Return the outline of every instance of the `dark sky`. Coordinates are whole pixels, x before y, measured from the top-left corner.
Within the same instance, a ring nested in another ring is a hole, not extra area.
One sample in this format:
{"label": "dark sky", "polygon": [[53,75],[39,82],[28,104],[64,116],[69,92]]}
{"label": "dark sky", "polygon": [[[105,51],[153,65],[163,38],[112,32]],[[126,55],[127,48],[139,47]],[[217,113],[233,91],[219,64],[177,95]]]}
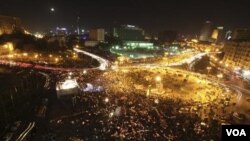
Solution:
{"label": "dark sky", "polygon": [[[84,28],[99,27],[103,27],[107,28],[112,26],[114,23],[129,24],[134,24],[143,28],[150,33],[156,33],[161,30],[168,29],[177,30],[185,34],[198,34],[204,21],[208,20],[212,21],[215,25],[222,25],[228,28],[245,27],[250,27],[250,0],[163,0],[151,0],[153,1],[145,0],[0,0],[0,15],[6,15],[20,17],[26,26],[33,31],[42,31],[53,27],[60,26],[68,27],[76,25],[76,20],[77,16],[80,16],[80,26]],[[51,7],[55,7],[55,12],[53,13],[49,11]]]}

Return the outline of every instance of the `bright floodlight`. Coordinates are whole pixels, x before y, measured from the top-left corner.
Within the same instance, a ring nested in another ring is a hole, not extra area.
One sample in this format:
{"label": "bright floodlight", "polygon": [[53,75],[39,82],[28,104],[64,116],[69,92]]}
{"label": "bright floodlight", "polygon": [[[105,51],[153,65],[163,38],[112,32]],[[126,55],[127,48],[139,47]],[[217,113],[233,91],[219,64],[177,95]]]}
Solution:
{"label": "bright floodlight", "polygon": [[162,81],[161,80],[161,77],[160,76],[156,76],[155,80],[158,82]]}
{"label": "bright floodlight", "polygon": [[218,74],[217,77],[219,78],[223,78],[223,74]]}
{"label": "bright floodlight", "polygon": [[109,117],[113,117],[114,113],[115,112],[111,112],[109,115]]}
{"label": "bright floodlight", "polygon": [[156,98],[154,101],[155,104],[158,104],[159,102],[158,98],[157,100]]}
{"label": "bright floodlight", "polygon": [[100,70],[106,70],[107,66],[106,64],[101,64],[99,67]]}
{"label": "bright floodlight", "polygon": [[83,74],[86,74],[88,72],[85,70],[84,69]]}
{"label": "bright floodlight", "polygon": [[51,9],[50,7],[50,11],[53,12],[56,10],[52,7]]}
{"label": "bright floodlight", "polygon": [[77,87],[78,85],[75,79],[67,79],[69,80],[65,80],[60,86],[60,89],[64,90],[69,89],[71,89]]}
{"label": "bright floodlight", "polygon": [[108,98],[105,98],[105,101],[106,103],[110,101],[109,100]]}
{"label": "bright floodlight", "polygon": [[242,76],[247,79],[250,79],[250,70],[243,70]]}

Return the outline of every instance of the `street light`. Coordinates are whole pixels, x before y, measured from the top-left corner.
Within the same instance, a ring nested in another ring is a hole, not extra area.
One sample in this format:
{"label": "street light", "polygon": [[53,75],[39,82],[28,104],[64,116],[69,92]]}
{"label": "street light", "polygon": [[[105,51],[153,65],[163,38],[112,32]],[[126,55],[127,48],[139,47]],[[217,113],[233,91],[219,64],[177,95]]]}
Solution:
{"label": "street light", "polygon": [[160,76],[156,76],[155,79],[158,83],[159,82],[162,80]]}
{"label": "street light", "polygon": [[36,60],[38,58],[38,54],[35,54],[34,57]]}
{"label": "street light", "polygon": [[107,98],[106,97],[104,101],[107,103],[109,102],[109,99]]}
{"label": "street light", "polygon": [[85,70],[84,69],[83,74],[86,74],[88,72]]}
{"label": "street light", "polygon": [[53,12],[55,11],[55,8],[51,7],[53,8],[50,8],[50,11]]}
{"label": "street light", "polygon": [[55,62],[58,62],[60,60],[57,58],[55,58]]}
{"label": "street light", "polygon": [[23,56],[28,56],[28,53],[23,53]]}

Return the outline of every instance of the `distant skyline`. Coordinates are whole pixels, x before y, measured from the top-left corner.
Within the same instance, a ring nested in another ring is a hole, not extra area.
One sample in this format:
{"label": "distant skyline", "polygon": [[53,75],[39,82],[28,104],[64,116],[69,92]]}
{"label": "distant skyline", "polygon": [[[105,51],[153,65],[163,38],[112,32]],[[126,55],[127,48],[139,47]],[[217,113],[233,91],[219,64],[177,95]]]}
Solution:
{"label": "distant skyline", "polygon": [[88,29],[94,27],[103,27],[107,29],[111,27],[114,23],[127,24],[132,24],[137,25],[145,29],[147,33],[151,33],[155,34],[160,31],[165,30],[176,30],[183,34],[193,34],[191,35],[199,34],[202,26],[206,20],[210,20],[217,26],[222,26],[232,29],[239,27],[240,28],[250,28],[250,7],[249,9],[250,2],[247,0],[210,0],[206,1],[198,0],[167,0],[163,1],[159,0],[150,1],[136,0],[27,0],[23,1],[17,0],[9,0],[1,3],[0,8],[0,15],[20,17],[25,26],[32,31],[44,31],[48,29],[55,28],[56,26],[67,27],[76,26],[76,21],[78,16],[80,17],[79,24],[81,28]]}

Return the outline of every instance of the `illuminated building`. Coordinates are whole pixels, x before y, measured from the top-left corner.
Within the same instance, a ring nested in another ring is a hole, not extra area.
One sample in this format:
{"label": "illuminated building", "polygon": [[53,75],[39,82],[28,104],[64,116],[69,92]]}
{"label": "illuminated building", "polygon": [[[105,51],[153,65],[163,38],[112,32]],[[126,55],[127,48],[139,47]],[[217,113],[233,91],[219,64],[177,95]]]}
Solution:
{"label": "illuminated building", "polygon": [[128,49],[142,48],[147,49],[153,49],[154,48],[153,43],[148,42],[144,41],[145,42],[141,41],[124,41],[123,44],[123,48]]}
{"label": "illuminated building", "polygon": [[112,46],[112,48],[110,49],[115,50],[128,50],[141,49],[145,49],[149,50],[153,49],[152,50],[156,48],[154,47],[153,43],[145,41],[123,41],[122,45],[116,45]]}
{"label": "illuminated building", "polygon": [[64,96],[71,96],[77,94],[78,94],[79,90],[77,81],[74,79],[68,79],[62,82],[58,82],[56,86],[57,96],[59,98],[63,97]]}
{"label": "illuminated building", "polygon": [[1,16],[0,17],[0,35],[3,34],[10,34],[14,31],[19,31],[23,32],[24,30],[24,28],[23,27],[20,19],[15,17]]}
{"label": "illuminated building", "polygon": [[211,37],[212,41],[217,44],[222,42],[223,40],[223,35],[222,37],[223,32],[222,34],[223,30],[223,27],[221,26],[219,27],[217,27],[217,28],[213,30]]}
{"label": "illuminated building", "polygon": [[122,25],[118,27],[115,27],[113,30],[113,37],[119,38],[121,40],[144,40],[144,31],[143,29],[133,25]]}
{"label": "illuminated building", "polygon": [[154,47],[153,43],[146,41],[144,37],[144,33],[143,29],[140,28],[136,26],[132,25],[122,25],[122,26],[114,28],[113,35],[115,37],[119,38],[121,40],[121,44],[113,46],[113,49],[119,49],[132,50],[137,48],[146,49],[154,49]]}
{"label": "illuminated building", "polygon": [[229,66],[245,68],[250,68],[250,40],[246,41],[228,41],[225,45],[224,50],[225,48],[225,55],[223,59],[225,63],[231,65]]}
{"label": "illuminated building", "polygon": [[99,41],[104,41],[105,37],[105,30],[101,28],[96,28],[98,29],[91,29],[89,32],[89,34],[90,40]]}
{"label": "illuminated building", "polygon": [[114,28],[113,33],[113,35],[114,37],[119,39],[120,41],[120,43],[113,45],[110,51],[115,54],[132,58],[144,58],[157,56],[159,54],[155,53],[159,50],[159,48],[154,46],[154,44],[150,42],[145,40],[144,33],[143,29],[133,25],[122,25],[122,26]]}
{"label": "illuminated building", "polygon": [[233,34],[232,40],[227,42],[226,43],[224,48],[225,52],[225,54],[223,60],[225,63],[232,67],[238,67],[248,69],[250,69],[250,29],[236,29]]}
{"label": "illuminated building", "polygon": [[206,21],[201,30],[200,36],[199,39],[200,41],[204,41],[208,42],[210,39],[212,31],[212,22],[208,21]]}

